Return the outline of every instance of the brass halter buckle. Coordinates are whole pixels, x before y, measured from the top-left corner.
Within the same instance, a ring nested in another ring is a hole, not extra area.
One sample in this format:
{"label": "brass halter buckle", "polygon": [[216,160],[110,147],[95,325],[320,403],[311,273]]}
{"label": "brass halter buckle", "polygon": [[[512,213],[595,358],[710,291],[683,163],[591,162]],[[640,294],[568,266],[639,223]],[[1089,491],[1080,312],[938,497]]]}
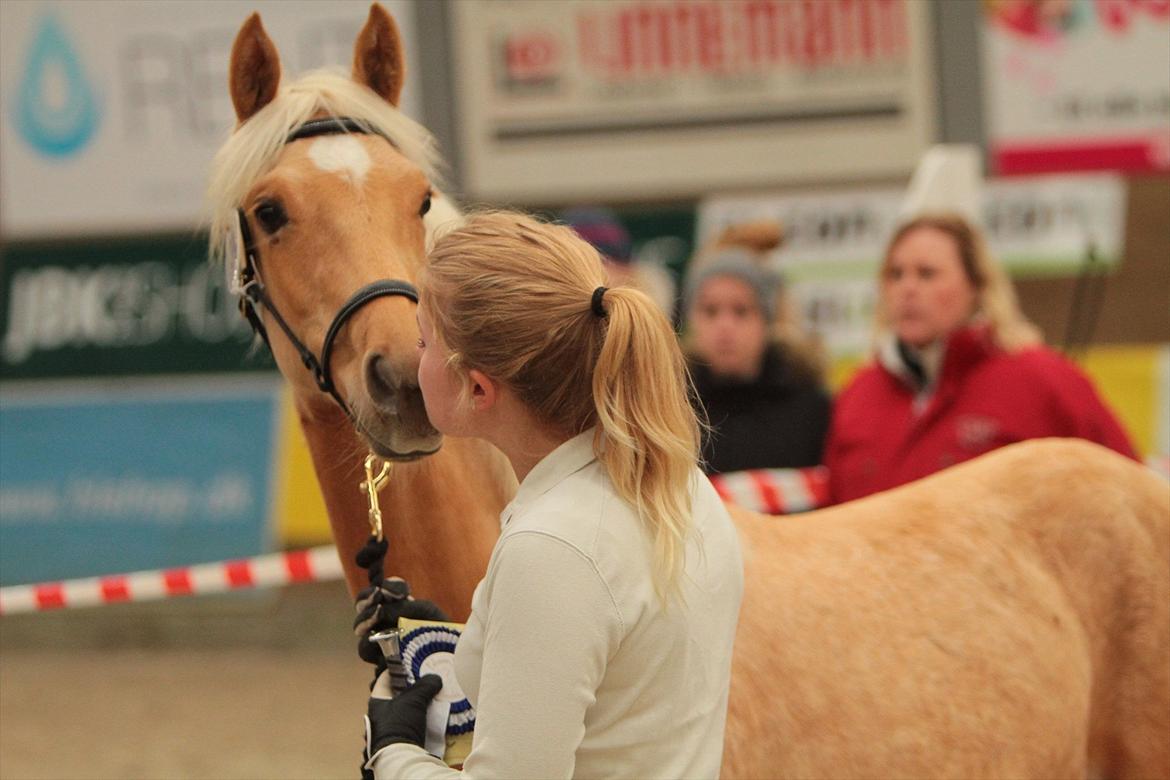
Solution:
{"label": "brass halter buckle", "polygon": [[379,501],[378,493],[389,480],[392,464],[383,460],[379,471],[375,476],[374,471],[376,465],[380,459],[373,454],[369,454],[365,459],[364,463],[365,479],[360,485],[360,490],[366,494],[368,501],[368,519],[372,535],[380,542],[383,538],[383,524]]}

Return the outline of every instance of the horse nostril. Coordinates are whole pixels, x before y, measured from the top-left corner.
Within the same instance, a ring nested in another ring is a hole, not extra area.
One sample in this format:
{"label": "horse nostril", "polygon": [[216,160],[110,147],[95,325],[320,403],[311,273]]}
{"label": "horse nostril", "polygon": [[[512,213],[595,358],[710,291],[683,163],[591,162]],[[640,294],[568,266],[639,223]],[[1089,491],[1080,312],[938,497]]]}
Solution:
{"label": "horse nostril", "polygon": [[382,410],[392,413],[396,412],[400,394],[399,390],[401,382],[393,370],[388,361],[378,354],[373,354],[366,358],[365,367],[365,378],[367,391],[372,401]]}

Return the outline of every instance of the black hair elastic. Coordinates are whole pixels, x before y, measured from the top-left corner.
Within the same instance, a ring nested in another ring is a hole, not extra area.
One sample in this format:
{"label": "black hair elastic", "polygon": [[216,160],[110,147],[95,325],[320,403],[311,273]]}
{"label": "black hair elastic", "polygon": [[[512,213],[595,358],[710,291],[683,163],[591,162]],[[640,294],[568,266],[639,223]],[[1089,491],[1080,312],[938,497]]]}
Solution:
{"label": "black hair elastic", "polygon": [[591,306],[592,313],[599,318],[606,318],[608,314],[603,305],[603,297],[608,288],[599,285],[592,293]]}

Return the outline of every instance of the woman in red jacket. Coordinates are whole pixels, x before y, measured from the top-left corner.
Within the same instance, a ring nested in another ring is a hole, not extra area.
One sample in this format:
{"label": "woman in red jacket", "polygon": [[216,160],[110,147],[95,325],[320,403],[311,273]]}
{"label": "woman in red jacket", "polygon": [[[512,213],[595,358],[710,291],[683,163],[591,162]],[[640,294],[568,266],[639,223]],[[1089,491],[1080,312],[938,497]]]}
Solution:
{"label": "woman in red jacket", "polygon": [[1130,439],[1079,368],[1045,346],[1037,329],[1021,314],[1011,282],[986,249],[980,234],[960,216],[922,216],[903,225],[891,239],[880,271],[880,293],[876,316],[876,352],[873,362],[862,369],[836,399],[826,451],[832,500],[838,503],[904,484],[1001,446],[1024,439],[1055,436],[1085,438],[1136,458]]}

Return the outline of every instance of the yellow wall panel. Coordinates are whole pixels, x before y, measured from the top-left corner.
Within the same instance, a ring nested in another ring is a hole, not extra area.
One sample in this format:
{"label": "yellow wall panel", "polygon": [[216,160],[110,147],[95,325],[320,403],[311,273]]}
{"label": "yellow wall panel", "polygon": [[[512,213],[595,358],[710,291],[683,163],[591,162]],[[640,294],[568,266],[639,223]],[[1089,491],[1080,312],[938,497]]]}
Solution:
{"label": "yellow wall panel", "polygon": [[1131,346],[1103,346],[1092,349],[1077,361],[1093,381],[1106,402],[1117,415],[1131,436],[1140,454],[1145,455],[1155,454],[1158,448],[1159,428],[1165,418],[1159,409],[1164,393],[1161,365],[1168,348],[1164,345],[1135,345]]}
{"label": "yellow wall panel", "polygon": [[291,392],[286,386],[281,393],[280,429],[275,460],[277,471],[275,482],[277,487],[276,499],[273,503],[276,516],[272,525],[278,529],[279,539],[286,546],[307,546],[332,542],[328,518],[311,459],[293,404]]}
{"label": "yellow wall panel", "polygon": [[861,356],[849,356],[836,359],[829,367],[827,381],[830,391],[835,394],[844,388],[853,375],[869,358]]}

